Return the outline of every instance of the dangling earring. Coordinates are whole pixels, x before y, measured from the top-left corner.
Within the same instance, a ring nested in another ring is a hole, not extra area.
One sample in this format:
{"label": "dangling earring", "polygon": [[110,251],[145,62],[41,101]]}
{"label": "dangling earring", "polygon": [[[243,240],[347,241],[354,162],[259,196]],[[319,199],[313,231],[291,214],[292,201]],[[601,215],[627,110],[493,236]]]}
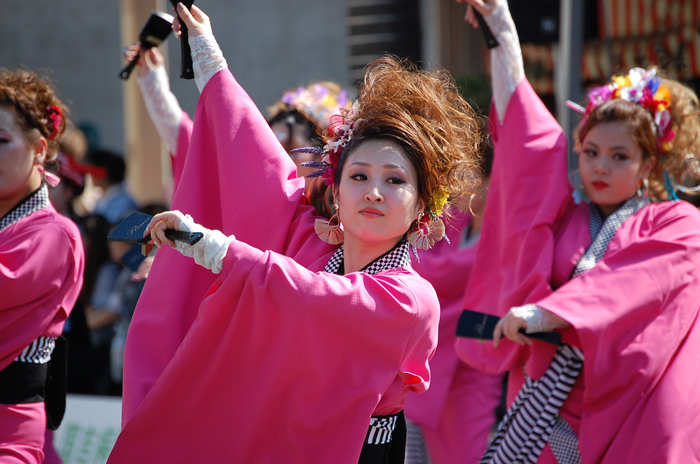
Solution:
{"label": "dangling earring", "polygon": [[640,184],[637,190],[637,196],[647,199],[649,195],[649,182],[647,178],[644,178],[640,183]]}
{"label": "dangling earring", "polygon": [[414,248],[424,250],[430,249],[436,242],[442,239],[445,234],[445,226],[443,221],[439,218],[432,221],[423,221],[424,214],[422,212],[416,221],[416,223],[410,230],[407,236],[407,240]]}
{"label": "dangling earring", "polygon": [[43,166],[39,166],[38,171],[44,175],[44,178],[46,182],[50,187],[55,188],[60,182],[60,177],[53,173],[49,171],[46,171],[44,166],[42,165]]}
{"label": "dangling earring", "polygon": [[580,169],[576,169],[571,173],[570,178],[571,183],[575,188],[582,189],[584,188],[583,183],[577,184],[575,179],[577,174],[578,174],[580,179]]}
{"label": "dangling earring", "polygon": [[[334,205],[336,213],[328,220],[322,219],[316,219],[314,226],[315,231],[321,240],[332,245],[342,244],[344,240],[344,232],[340,225],[339,212],[339,206],[337,203]],[[337,223],[333,221],[336,219]]]}

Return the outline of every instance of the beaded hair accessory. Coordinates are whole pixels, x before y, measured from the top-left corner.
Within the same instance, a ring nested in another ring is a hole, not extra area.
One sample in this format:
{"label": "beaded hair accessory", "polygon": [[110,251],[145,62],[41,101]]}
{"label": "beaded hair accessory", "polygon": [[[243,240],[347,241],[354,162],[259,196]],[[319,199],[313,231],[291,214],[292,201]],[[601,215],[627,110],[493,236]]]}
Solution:
{"label": "beaded hair accessory", "polygon": [[[331,186],[335,181],[336,173],[342,152],[355,135],[356,126],[363,119],[357,119],[358,109],[358,103],[356,100],[344,118],[340,113],[331,117],[331,124],[328,128],[329,136],[327,143],[323,148],[315,147],[306,147],[292,150],[292,153],[310,153],[321,156],[322,161],[303,162],[301,166],[312,167],[318,169],[305,177],[324,177],[326,186]],[[422,213],[408,232],[407,239],[417,259],[417,249],[427,250],[443,238],[447,239],[445,232],[445,226],[441,218],[449,197],[449,191],[441,186],[433,195],[426,213]],[[318,234],[329,243],[341,243],[327,241],[321,231],[328,231],[331,227],[334,231],[341,226],[332,222],[333,220],[317,219],[315,227]]]}
{"label": "beaded hair accessory", "polygon": [[613,76],[610,83],[600,87],[595,88],[588,94],[589,102],[586,109],[571,101],[566,102],[567,106],[584,115],[581,126],[585,124],[588,116],[593,109],[609,101],[619,98],[642,106],[652,114],[656,130],[657,146],[663,154],[671,150],[675,133],[672,128],[671,114],[669,110],[671,104],[670,93],[668,87],[660,83],[656,68],[646,70],[642,68],[632,68],[627,76]]}

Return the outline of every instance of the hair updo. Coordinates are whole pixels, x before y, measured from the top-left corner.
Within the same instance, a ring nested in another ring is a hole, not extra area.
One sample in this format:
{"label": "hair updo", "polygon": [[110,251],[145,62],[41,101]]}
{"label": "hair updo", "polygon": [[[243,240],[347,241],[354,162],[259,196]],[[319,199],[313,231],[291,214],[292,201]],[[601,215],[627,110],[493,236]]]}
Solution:
{"label": "hair updo", "polygon": [[342,110],[347,122],[356,121],[353,138],[342,152],[335,175],[338,183],[347,157],[363,140],[385,138],[397,142],[405,151],[417,174],[419,197],[427,206],[438,188],[446,189],[453,200],[464,194],[472,193],[480,181],[480,170],[481,146],[483,135],[479,128],[476,114],[469,105],[460,95],[450,75],[446,71],[427,72],[406,61],[390,57],[384,57],[376,60],[368,66],[357,102],[357,108],[348,120],[349,110]]}
{"label": "hair updo", "polygon": [[48,81],[28,70],[0,71],[0,106],[10,107],[15,110],[18,122],[27,137],[32,141],[33,137],[32,130],[37,129],[41,135],[47,139],[48,148],[46,162],[54,161],[58,152],[58,139],[65,129],[67,124],[67,107],[58,99]]}
{"label": "hair updo", "polygon": [[700,107],[697,95],[690,89],[677,81],[662,78],[660,82],[668,87],[671,98],[671,104],[669,110],[671,114],[671,127],[675,133],[670,150],[662,153],[657,143],[656,128],[652,114],[642,106],[622,99],[611,100],[591,110],[586,121],[578,130],[577,143],[582,144],[586,136],[597,124],[607,122],[617,122],[625,124],[630,134],[641,150],[644,158],[656,157],[656,164],[649,176],[649,186],[651,199],[656,201],[667,199],[663,172],[666,171],[676,182],[695,185],[700,177],[700,117],[697,112]]}

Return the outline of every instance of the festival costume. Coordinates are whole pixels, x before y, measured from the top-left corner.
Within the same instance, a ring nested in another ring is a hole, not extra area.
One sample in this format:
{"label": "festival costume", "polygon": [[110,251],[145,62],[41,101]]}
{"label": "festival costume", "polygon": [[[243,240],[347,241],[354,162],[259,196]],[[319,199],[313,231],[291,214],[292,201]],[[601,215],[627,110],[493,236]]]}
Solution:
{"label": "festival costume", "polygon": [[[470,280],[464,307],[503,317],[511,307],[533,302],[570,322],[574,326],[562,332],[562,342],[581,350],[585,358],[581,372],[558,413],[576,433],[583,463],[688,462],[699,458],[700,442],[699,426],[700,398],[689,393],[700,379],[696,366],[700,347],[700,329],[697,322],[700,285],[700,214],[686,202],[666,202],[647,205],[631,215],[612,234],[595,267],[569,281],[572,271],[598,233],[591,233],[592,218],[588,204],[574,204],[566,170],[566,145],[561,129],[524,79],[511,98],[501,124],[496,125],[493,137],[496,154],[483,227],[483,236],[476,262],[481,272]],[[508,401],[511,405],[527,377],[538,380],[548,368],[557,347],[538,340],[525,347],[504,339],[496,350],[492,344],[460,339],[456,345],[461,358],[473,366],[492,372],[510,371]],[[548,443],[537,462],[548,463],[557,462]]]}
{"label": "festival costume", "polygon": [[[14,373],[30,369],[43,369],[50,359],[56,338],[61,335],[64,323],[75,303],[82,285],[82,276],[84,263],[83,248],[78,228],[72,221],[57,213],[48,200],[47,185],[43,186],[23,200],[15,209],[0,219],[0,287],[2,291],[0,303],[0,374],[3,378],[2,395],[9,395],[11,381],[14,386],[18,378]],[[20,402],[0,405],[0,463],[41,463],[44,458],[43,450],[47,421],[43,399],[43,385],[31,385],[39,389]]]}
{"label": "festival costume", "polygon": [[495,412],[501,397],[501,376],[484,373],[460,361],[454,350],[456,326],[463,307],[464,291],[473,269],[478,240],[465,244],[463,238],[471,222],[469,215],[454,210],[446,223],[446,232],[449,239],[439,242],[431,249],[420,253],[420,260],[412,263],[414,269],[431,283],[437,292],[441,307],[438,347],[430,363],[432,377],[430,389],[422,395],[408,395],[405,409],[407,418],[421,428],[432,464],[455,463],[476,463],[485,452],[496,417]]}
{"label": "festival costume", "polygon": [[[215,74],[203,89],[190,137],[181,133],[175,158],[183,167],[172,207],[188,213],[202,226],[236,236],[230,241],[219,278],[168,247],[159,250],[131,323],[125,354],[123,429],[108,462],[284,462],[358,462],[364,439],[386,441],[388,421],[376,420],[374,432],[367,430],[371,419],[400,412],[408,391],[424,392],[429,382],[428,362],[437,342],[438,300],[431,285],[409,268],[406,244],[400,245],[403,257],[376,275],[360,272],[338,277],[328,266],[342,262],[342,250],[321,241],[314,232],[314,209],[301,203],[304,180],[295,177],[295,167],[248,96],[225,69]],[[181,151],[182,140],[190,142],[185,157]]]}

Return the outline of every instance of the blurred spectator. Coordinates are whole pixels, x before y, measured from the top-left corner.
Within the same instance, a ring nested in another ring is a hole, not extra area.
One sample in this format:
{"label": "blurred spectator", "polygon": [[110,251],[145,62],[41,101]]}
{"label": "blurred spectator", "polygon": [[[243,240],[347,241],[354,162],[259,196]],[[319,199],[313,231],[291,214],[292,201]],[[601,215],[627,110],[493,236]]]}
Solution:
{"label": "blurred spectator", "polygon": [[[90,330],[93,347],[92,365],[94,392],[98,394],[120,394],[121,390],[123,363],[123,353],[126,337],[133,313],[146,279],[133,276],[138,269],[140,275],[147,275],[147,268],[153,259],[141,256],[141,246],[106,240],[107,231],[114,228],[106,225],[107,221],[99,216],[93,216],[94,222],[100,224],[99,229],[93,229],[97,233],[85,241],[89,244],[87,268],[93,268],[100,262],[94,278],[88,279],[85,286],[91,286],[87,316],[87,324]],[[167,209],[162,205],[149,205],[140,211],[152,216]],[[142,261],[147,261],[141,266]]]}
{"label": "blurred spectator", "polygon": [[97,200],[93,213],[104,217],[112,224],[118,223],[131,212],[137,210],[137,204],[128,193],[124,182],[126,171],[126,164],[122,156],[107,150],[99,150],[90,154],[86,160],[89,165],[105,168],[103,172],[94,171],[92,177],[95,185],[103,190],[102,196]]}

